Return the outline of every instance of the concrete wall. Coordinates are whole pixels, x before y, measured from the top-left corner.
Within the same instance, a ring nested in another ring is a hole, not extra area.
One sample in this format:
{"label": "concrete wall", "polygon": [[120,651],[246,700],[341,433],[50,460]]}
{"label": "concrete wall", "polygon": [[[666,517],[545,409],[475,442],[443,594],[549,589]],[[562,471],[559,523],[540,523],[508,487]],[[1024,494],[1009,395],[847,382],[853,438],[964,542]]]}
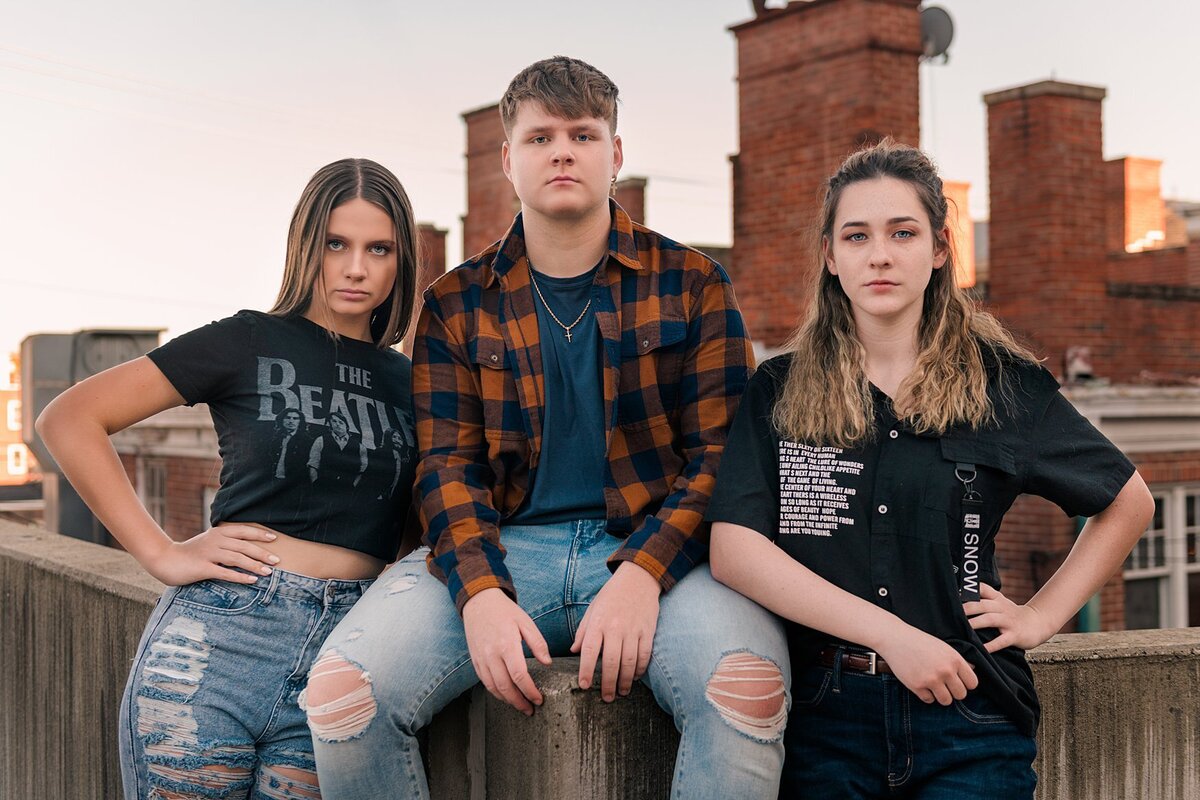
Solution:
{"label": "concrete wall", "polygon": [[117,758],[117,715],[126,677],[143,628],[161,587],[124,552],[12,523],[0,522],[0,798],[68,798],[104,800],[122,797]]}
{"label": "concrete wall", "polygon": [[1060,635],[1029,654],[1044,709],[1036,768],[1040,777],[1039,798],[1046,800],[1149,798],[1177,800],[1200,797],[1200,628]]}
{"label": "concrete wall", "polygon": [[[142,629],[161,587],[122,552],[0,521],[0,798],[119,798],[116,719],[126,674]],[[1044,705],[1038,764],[1041,800],[1103,800],[1133,797],[1179,800],[1200,797],[1200,628],[1059,636],[1030,655]],[[587,797],[666,798],[678,738],[670,721],[640,685],[630,699],[610,705],[574,686],[575,659],[558,659],[551,669],[534,665],[534,675],[547,700],[534,718],[526,719],[478,689],[438,716],[425,739],[432,795],[439,800]]]}

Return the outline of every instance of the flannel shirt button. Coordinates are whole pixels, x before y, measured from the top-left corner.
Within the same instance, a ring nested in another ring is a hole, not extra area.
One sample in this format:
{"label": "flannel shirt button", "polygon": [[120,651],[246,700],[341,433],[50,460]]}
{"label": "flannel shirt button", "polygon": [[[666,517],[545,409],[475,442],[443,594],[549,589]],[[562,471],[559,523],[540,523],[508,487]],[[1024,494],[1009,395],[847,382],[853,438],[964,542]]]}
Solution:
{"label": "flannel shirt button", "polygon": [[498,357],[495,353],[490,356],[490,360],[494,363],[498,361]]}
{"label": "flannel shirt button", "polygon": [[643,340],[642,345],[644,348],[649,347],[649,343],[650,344],[648,339],[644,339],[646,340]]}

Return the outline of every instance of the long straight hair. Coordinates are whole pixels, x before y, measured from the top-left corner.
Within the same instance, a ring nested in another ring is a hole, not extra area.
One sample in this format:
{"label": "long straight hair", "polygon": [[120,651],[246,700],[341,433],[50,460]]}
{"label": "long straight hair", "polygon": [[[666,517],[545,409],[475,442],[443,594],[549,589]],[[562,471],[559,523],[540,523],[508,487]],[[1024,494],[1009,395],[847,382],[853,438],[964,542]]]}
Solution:
{"label": "long straight hair", "polygon": [[851,304],[836,276],[830,273],[822,244],[831,238],[839,200],[847,185],[887,176],[912,186],[927,213],[937,246],[950,253],[943,267],[934,270],[924,293],[918,336],[918,354],[913,370],[899,385],[896,414],[918,432],[943,434],[953,425],[966,424],[975,429],[995,420],[985,364],[1017,360],[1039,362],[1032,352],[1015,341],[994,316],[975,307],[955,281],[953,243],[945,237],[948,205],[937,169],[921,150],[886,139],[849,156],[826,184],[817,239],[819,273],[806,317],[785,346],[793,355],[783,391],[772,413],[776,429],[787,438],[848,448],[871,438],[874,432],[874,403],[865,371],[865,351],[857,335]]}
{"label": "long straight hair", "polygon": [[[371,312],[370,333],[373,342],[381,349],[393,346],[402,340],[409,326],[415,302],[415,287],[418,270],[418,237],[410,202],[399,180],[386,168],[369,159],[343,159],[324,166],[310,179],[297,204],[289,227],[284,274],[276,301],[268,313],[278,316],[303,315],[310,307],[318,282],[323,281],[322,267],[329,215],[334,209],[354,199],[364,199],[387,213],[395,228],[397,267],[396,278],[389,297]],[[336,338],[331,325],[325,325]]]}

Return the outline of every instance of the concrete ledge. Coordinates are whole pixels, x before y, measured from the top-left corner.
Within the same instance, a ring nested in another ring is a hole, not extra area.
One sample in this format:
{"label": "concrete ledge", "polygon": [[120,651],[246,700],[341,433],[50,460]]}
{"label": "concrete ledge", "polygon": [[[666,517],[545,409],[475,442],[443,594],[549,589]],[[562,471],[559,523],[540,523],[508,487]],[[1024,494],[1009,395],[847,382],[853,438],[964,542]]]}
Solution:
{"label": "concrete ledge", "polygon": [[1200,628],[1060,635],[1028,655],[1044,707],[1036,768],[1040,777],[1038,797],[1048,800],[1150,798],[1178,800],[1200,797]]}
{"label": "concrete ledge", "polygon": [[[127,672],[143,627],[162,588],[124,552],[0,521],[0,798],[113,798],[121,796],[117,757],[117,714]],[[1135,797],[1181,800],[1200,797],[1200,628],[1058,636],[1029,655],[1044,706],[1037,765],[1041,800],[1104,800]],[[550,669],[533,663],[533,673],[546,698],[533,718],[526,718],[477,689],[452,704],[436,718],[423,738],[431,790],[437,800],[529,799],[575,797],[666,798],[679,736],[643,686],[611,706],[573,684],[578,660],[559,658]]]}
{"label": "concrete ledge", "polygon": [[127,553],[34,529],[0,521],[0,755],[0,798],[93,798],[103,800],[122,797],[118,763],[117,725],[119,706],[132,657],[161,586],[142,571]]}

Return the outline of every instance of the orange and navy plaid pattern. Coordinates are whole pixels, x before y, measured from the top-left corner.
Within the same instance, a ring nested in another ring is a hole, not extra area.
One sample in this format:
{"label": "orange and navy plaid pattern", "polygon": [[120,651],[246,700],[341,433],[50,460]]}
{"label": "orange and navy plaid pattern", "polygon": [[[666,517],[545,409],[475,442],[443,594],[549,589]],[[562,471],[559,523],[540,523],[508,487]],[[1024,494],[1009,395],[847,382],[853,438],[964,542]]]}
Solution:
{"label": "orange and navy plaid pattern", "polygon": [[[707,555],[708,529],[702,522],[729,426],[753,365],[751,346],[726,272],[707,256],[635,224],[614,202],[607,263],[597,271],[592,295],[604,349],[602,374],[608,455],[605,495],[609,531],[626,542],[608,561],[614,570],[620,561],[636,561],[668,589]],[[414,346],[413,367],[414,402],[421,459],[417,469],[416,493],[432,573],[446,583],[460,611],[469,598],[489,587],[517,595],[505,563],[500,523],[522,505],[539,461],[545,392],[538,325],[520,214],[504,238],[435,282],[425,293]],[[571,475],[537,477],[571,481]]]}

